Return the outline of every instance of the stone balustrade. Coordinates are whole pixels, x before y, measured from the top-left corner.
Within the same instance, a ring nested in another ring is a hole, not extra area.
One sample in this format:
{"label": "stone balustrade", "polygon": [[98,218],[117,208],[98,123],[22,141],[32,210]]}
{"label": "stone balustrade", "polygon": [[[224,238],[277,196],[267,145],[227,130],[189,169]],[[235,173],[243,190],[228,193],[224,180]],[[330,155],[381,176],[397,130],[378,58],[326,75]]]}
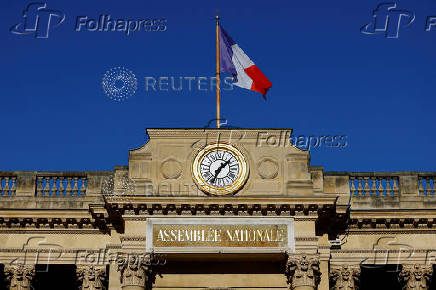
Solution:
{"label": "stone balustrade", "polygon": [[420,195],[421,194],[423,194],[428,196],[436,194],[436,175],[434,174],[430,175],[422,175],[418,176],[418,180],[419,186],[418,186]]}
{"label": "stone balustrade", "polygon": [[349,178],[350,182],[350,190],[352,194],[359,196],[372,196],[389,195],[394,196],[398,195],[399,191],[399,176],[377,176],[371,175],[367,176],[363,176],[351,174]]}
{"label": "stone balustrade", "polygon": [[105,181],[112,180],[113,172],[108,171],[92,172],[55,172],[17,171],[15,172],[0,172],[0,196],[7,197],[38,197],[42,198],[59,197],[65,197],[82,198],[88,195],[102,195],[102,185]]}
{"label": "stone balustrade", "polygon": [[[436,183],[436,172],[325,172],[319,175],[317,183],[320,188],[324,188],[324,193],[335,193],[341,195],[350,195],[355,199],[380,198],[392,200],[401,196],[405,197],[418,196],[429,198],[435,197]],[[21,196],[46,198],[57,197],[83,198],[89,195],[102,195],[105,187],[104,183],[113,182],[112,186],[116,185],[116,180],[114,180],[117,170],[114,172],[109,171],[91,172],[40,172],[34,171],[0,172],[0,196],[7,197]]]}
{"label": "stone balustrade", "polygon": [[16,191],[17,185],[17,176],[15,175],[4,174],[0,174],[0,195],[3,196],[14,196]]}
{"label": "stone balustrade", "polygon": [[86,195],[87,183],[87,177],[85,173],[84,175],[60,176],[43,176],[37,175],[36,180],[36,196],[74,196],[83,197]]}
{"label": "stone balustrade", "polygon": [[323,183],[324,193],[339,194],[338,205],[350,205],[352,209],[387,208],[436,208],[436,172],[323,172]]}
{"label": "stone balustrade", "polygon": [[352,197],[361,198],[388,197],[409,196],[416,195],[428,197],[435,196],[436,184],[436,172],[324,172],[324,183],[325,193],[351,194]]}

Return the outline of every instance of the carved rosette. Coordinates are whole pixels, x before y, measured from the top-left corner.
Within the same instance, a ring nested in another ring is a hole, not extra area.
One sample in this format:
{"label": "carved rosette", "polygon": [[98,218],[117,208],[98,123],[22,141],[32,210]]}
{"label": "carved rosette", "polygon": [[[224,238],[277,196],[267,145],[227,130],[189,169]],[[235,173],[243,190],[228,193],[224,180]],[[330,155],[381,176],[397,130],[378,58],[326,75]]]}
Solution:
{"label": "carved rosette", "polygon": [[287,282],[291,290],[298,289],[299,286],[305,288],[310,287],[316,290],[320,282],[321,275],[319,263],[319,255],[302,255],[293,255],[289,256],[287,261],[285,274],[287,278]]}
{"label": "carved rosette", "polygon": [[341,265],[339,266],[332,266],[330,272],[330,281],[332,286],[331,289],[338,290],[359,290],[360,274],[360,265],[354,265],[353,266],[347,265]]}
{"label": "carved rosette", "polygon": [[78,265],[76,270],[77,278],[79,282],[79,290],[105,290],[104,282],[106,277],[106,266],[84,265]]}
{"label": "carved rosette", "polygon": [[35,275],[35,269],[34,265],[5,265],[4,271],[6,278],[10,284],[10,290],[23,290],[32,289],[31,283]]}
{"label": "carved rosette", "polygon": [[153,254],[147,254],[143,260],[133,257],[122,263],[118,263],[118,271],[120,271],[120,279],[122,288],[129,286],[137,286],[141,287],[145,289],[152,289],[152,286],[155,281],[157,273],[155,260]]}
{"label": "carved rosette", "polygon": [[415,264],[413,265],[403,265],[398,277],[400,282],[402,285],[402,289],[405,290],[414,289],[412,290],[428,289],[432,275],[432,265],[421,265]]}

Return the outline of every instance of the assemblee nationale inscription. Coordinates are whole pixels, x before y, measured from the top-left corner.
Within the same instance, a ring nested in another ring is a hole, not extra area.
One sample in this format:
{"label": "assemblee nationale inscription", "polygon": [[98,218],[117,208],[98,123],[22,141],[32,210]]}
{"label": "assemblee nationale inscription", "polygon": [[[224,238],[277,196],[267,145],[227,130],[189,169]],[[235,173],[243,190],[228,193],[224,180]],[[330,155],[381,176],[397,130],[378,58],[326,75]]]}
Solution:
{"label": "assemblee nationale inscription", "polygon": [[276,224],[248,225],[244,224],[228,225],[217,225],[205,224],[207,225],[193,224],[186,225],[180,224],[174,225],[164,224],[166,225],[158,224],[153,225],[153,245],[156,247],[194,247],[198,246],[203,247],[286,247],[288,240],[288,226],[284,224]]}
{"label": "assemblee nationale inscription", "polygon": [[147,218],[146,231],[146,247],[147,251],[189,253],[197,252],[201,253],[212,252],[250,252],[254,249],[259,252],[270,252],[295,251],[294,222],[292,218],[277,218],[247,217],[233,218],[222,217],[158,218]]}
{"label": "assemblee nationale inscription", "polygon": [[197,223],[181,224],[182,223],[174,224],[153,224],[150,229],[152,233],[153,247],[173,248],[188,247],[218,247],[222,248],[229,247],[249,247],[272,248],[288,248],[291,235],[289,225],[285,223],[277,224],[264,224],[266,223],[256,224],[256,220],[252,220],[253,224],[242,223],[224,224],[215,224],[209,223],[201,224]]}

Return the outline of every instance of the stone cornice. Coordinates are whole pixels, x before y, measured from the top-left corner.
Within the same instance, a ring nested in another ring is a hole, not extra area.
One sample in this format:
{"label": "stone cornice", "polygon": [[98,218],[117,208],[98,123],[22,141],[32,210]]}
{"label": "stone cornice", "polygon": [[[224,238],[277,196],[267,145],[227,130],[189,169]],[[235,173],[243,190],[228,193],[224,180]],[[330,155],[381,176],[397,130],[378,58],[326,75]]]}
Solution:
{"label": "stone cornice", "polygon": [[351,210],[350,214],[351,218],[368,217],[373,217],[394,218],[401,218],[420,217],[425,217],[429,218],[436,217],[436,210],[434,209],[378,209],[367,209]]}
{"label": "stone cornice", "polygon": [[221,135],[222,137],[229,136],[231,134],[235,134],[235,132],[244,134],[244,138],[257,138],[259,133],[259,132],[263,132],[279,134],[282,132],[289,132],[289,136],[293,129],[287,128],[228,128],[224,129],[206,128],[188,128],[184,129],[160,128],[148,128],[146,131],[150,138],[189,138],[204,137],[209,136],[209,137]]}
{"label": "stone cornice", "polygon": [[336,199],[334,196],[298,196],[278,198],[236,198],[232,197],[226,198],[187,198],[136,196],[107,196],[106,201],[109,207],[109,212],[115,212],[120,215],[215,215],[227,215],[232,216],[237,215],[246,216],[250,215],[259,216],[274,216],[283,215],[312,216],[316,218],[320,211],[334,211],[334,207]]}
{"label": "stone cornice", "polygon": [[352,210],[350,214],[350,228],[357,229],[384,229],[388,228],[393,230],[398,229],[411,229],[430,230],[436,222],[436,211],[427,209],[398,209],[394,210]]}
{"label": "stone cornice", "polygon": [[334,205],[337,199],[336,195],[329,195],[324,194],[320,195],[295,195],[291,196],[263,197],[239,197],[235,196],[223,197],[176,197],[172,196],[166,197],[139,195],[110,196],[108,195],[104,196],[105,201],[109,203],[126,204],[124,203],[135,204],[141,203],[144,204],[190,204],[245,204],[290,204],[297,205],[295,204],[307,205],[311,204],[324,205]]}
{"label": "stone cornice", "polygon": [[77,230],[79,229],[83,230],[84,229],[90,230],[97,229],[107,231],[107,223],[101,221],[105,216],[93,215],[88,210],[82,210],[68,209],[62,210],[40,209],[0,209],[0,232],[2,231],[13,230],[18,232],[23,229],[35,228],[48,231],[53,230],[61,231],[67,229]]}

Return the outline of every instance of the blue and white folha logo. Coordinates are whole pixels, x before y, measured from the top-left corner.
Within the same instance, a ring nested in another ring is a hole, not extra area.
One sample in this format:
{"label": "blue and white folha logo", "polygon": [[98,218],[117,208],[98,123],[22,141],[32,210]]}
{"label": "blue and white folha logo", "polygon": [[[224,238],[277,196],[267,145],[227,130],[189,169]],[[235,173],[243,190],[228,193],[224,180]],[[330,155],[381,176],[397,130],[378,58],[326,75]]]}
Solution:
{"label": "blue and white folha logo", "polygon": [[135,74],[131,71],[123,67],[116,67],[107,71],[104,75],[102,81],[102,85],[104,93],[112,100],[120,101],[124,101],[134,94],[137,88],[137,80]]}
{"label": "blue and white folha logo", "polygon": [[360,31],[365,34],[385,34],[385,38],[399,38],[399,33],[400,27],[405,27],[411,24],[415,19],[415,15],[412,11],[397,9],[397,4],[392,2],[379,4],[375,10],[374,9],[371,22],[361,27]]}
{"label": "blue and white folha logo", "polygon": [[10,32],[16,34],[22,35],[29,34],[34,34],[35,38],[48,38],[50,28],[53,27],[58,26],[63,23],[65,19],[65,15],[62,11],[47,9],[47,4],[40,2],[31,2],[23,11],[23,18],[22,23],[15,24],[10,28]]}

